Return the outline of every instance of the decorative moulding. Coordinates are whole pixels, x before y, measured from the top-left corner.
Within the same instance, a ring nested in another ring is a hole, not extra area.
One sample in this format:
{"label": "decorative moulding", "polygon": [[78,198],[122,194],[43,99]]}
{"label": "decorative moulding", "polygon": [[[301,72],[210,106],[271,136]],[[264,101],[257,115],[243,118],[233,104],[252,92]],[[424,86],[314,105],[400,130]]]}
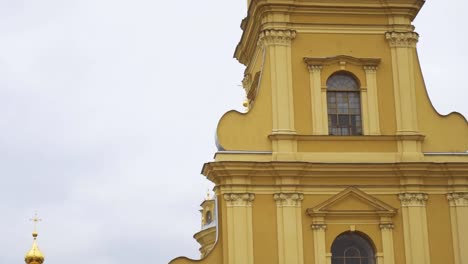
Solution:
{"label": "decorative moulding", "polygon": [[[339,216],[373,215],[381,217],[391,217],[395,215],[398,210],[380,200],[354,187],[350,187],[333,196],[315,207],[307,209],[307,215],[314,217]],[[342,202],[346,201],[351,199],[354,199],[360,203],[360,205],[356,205],[353,209],[344,209],[337,205]]]}
{"label": "decorative moulding", "polygon": [[292,40],[296,37],[296,32],[295,30],[285,29],[266,29],[262,31],[261,31],[259,35],[258,45],[266,45],[264,46],[273,45],[283,45],[288,46],[290,45]]}
{"label": "decorative moulding", "polygon": [[224,198],[227,202],[228,206],[251,206],[252,201],[254,200],[255,196],[253,193],[227,193],[223,195]]}
{"label": "decorative moulding", "polygon": [[336,64],[344,65],[348,63],[353,64],[358,66],[362,66],[369,69],[376,69],[382,59],[378,58],[358,58],[350,56],[344,55],[337,55],[339,56],[327,57],[306,57],[302,60],[308,65],[309,69],[314,69],[314,66],[320,66]]}
{"label": "decorative moulding", "polygon": [[419,39],[419,35],[415,32],[388,32],[384,35],[389,43],[390,47],[403,47],[401,48],[415,47]]}
{"label": "decorative moulding", "polygon": [[453,192],[455,193],[451,193],[447,194],[447,200],[448,200],[451,207],[457,207],[461,206],[465,207],[468,206],[468,192]]}
{"label": "decorative moulding", "polygon": [[421,207],[426,206],[426,203],[428,199],[428,194],[424,193],[402,193],[398,196],[403,207]]}
{"label": "decorative moulding", "polygon": [[277,206],[284,207],[295,207],[299,206],[304,197],[305,196],[301,193],[278,193],[274,194],[274,200],[276,201],[277,205]]}

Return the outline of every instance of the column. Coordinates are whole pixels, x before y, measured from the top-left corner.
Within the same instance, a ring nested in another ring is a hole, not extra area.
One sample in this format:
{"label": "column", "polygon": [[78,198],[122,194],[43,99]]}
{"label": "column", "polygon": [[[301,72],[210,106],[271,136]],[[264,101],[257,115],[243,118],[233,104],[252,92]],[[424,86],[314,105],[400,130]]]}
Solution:
{"label": "column", "polygon": [[253,264],[253,241],[252,218],[252,210],[251,206],[254,199],[254,194],[250,193],[225,193],[223,196],[227,204],[227,223],[228,235],[227,233],[228,241],[228,264]]}
{"label": "column", "polygon": [[468,192],[455,192],[447,194],[447,198],[450,206],[451,226],[452,231],[453,243],[455,258],[455,264],[461,264],[468,263]]}
{"label": "column", "polygon": [[424,193],[403,193],[398,195],[401,202],[403,219],[403,225],[405,245],[405,249],[406,263],[408,264],[419,263],[430,264],[430,258],[427,223],[426,208],[426,203],[428,199],[428,195]]}
{"label": "column", "polygon": [[394,254],[393,235],[393,231],[394,225],[391,223],[382,223],[380,225],[382,241],[383,252],[383,256],[381,256],[379,261],[378,264],[394,264]]}
{"label": "column", "polygon": [[415,138],[407,137],[413,135],[419,135],[417,116],[417,111],[415,91],[415,74],[414,70],[416,65],[416,46],[419,36],[416,32],[387,32],[385,36],[391,48],[394,93],[395,97],[395,103],[397,127],[397,134],[402,136],[398,145],[401,156],[400,157],[402,161],[418,161],[424,158],[421,149],[421,142]]}
{"label": "column", "polygon": [[[259,44],[264,47],[269,60],[270,76],[272,96],[272,102],[273,124],[272,134],[279,135],[292,135],[296,134],[294,123],[294,112],[292,78],[291,51],[291,43],[297,34],[294,30],[282,29],[266,29],[261,32],[259,38]],[[273,143],[273,152],[284,152],[289,153],[296,152],[297,148],[296,141],[292,139],[279,139]]]}
{"label": "column", "polygon": [[316,223],[311,225],[312,230],[313,228],[314,242],[314,246],[315,264],[326,264],[331,263],[331,254],[327,254],[326,249],[325,236],[326,224],[322,223]]}
{"label": "column", "polygon": [[278,243],[279,264],[303,264],[304,260],[303,253],[302,217],[301,202],[303,199],[303,194],[299,193],[277,193],[273,195],[277,206],[277,221]]}
{"label": "column", "polygon": [[[367,130],[365,134],[374,135],[380,135],[379,110],[378,106],[377,79],[376,74],[377,70],[377,66],[373,65],[366,65],[362,68],[364,68],[366,75],[367,89],[363,90],[362,93],[363,102],[362,104],[363,108],[366,106],[367,110],[362,112],[367,112],[367,118],[363,118],[363,121],[367,119]],[[368,102],[364,102],[365,99]]]}
{"label": "column", "polygon": [[313,127],[312,134],[315,135],[328,135],[328,125],[327,108],[326,101],[323,101],[322,95],[321,80],[321,75],[322,65],[308,65],[309,73],[310,85],[311,103],[312,123]]}
{"label": "column", "polygon": [[404,134],[413,134],[418,132],[416,109],[415,90],[414,78],[415,80],[414,65],[415,58],[414,55],[416,46],[419,36],[416,32],[387,32],[385,36],[391,48],[392,62],[396,109],[397,113],[397,128],[399,133]]}

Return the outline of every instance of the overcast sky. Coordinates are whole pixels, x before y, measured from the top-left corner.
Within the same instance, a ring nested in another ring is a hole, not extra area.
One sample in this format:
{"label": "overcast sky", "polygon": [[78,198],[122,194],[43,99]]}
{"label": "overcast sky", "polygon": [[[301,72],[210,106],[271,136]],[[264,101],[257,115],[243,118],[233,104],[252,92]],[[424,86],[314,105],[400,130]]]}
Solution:
{"label": "overcast sky", "polygon": [[[199,205],[211,185],[199,174],[203,163],[211,160],[215,151],[214,134],[219,117],[229,109],[242,109],[243,91],[240,86],[244,68],[232,56],[241,33],[239,25],[246,12],[245,0],[210,1],[90,0],[0,0],[0,264],[22,263],[25,252],[30,249],[32,225],[28,220],[37,210],[43,219],[39,226],[39,246],[46,256],[45,264],[61,263],[76,264],[165,263],[180,255],[198,258],[198,245],[191,236],[200,229]],[[466,32],[468,3],[461,0],[427,1],[415,24],[421,37],[418,47],[426,84],[434,106],[443,114],[456,110],[468,116],[466,70],[468,39]]]}

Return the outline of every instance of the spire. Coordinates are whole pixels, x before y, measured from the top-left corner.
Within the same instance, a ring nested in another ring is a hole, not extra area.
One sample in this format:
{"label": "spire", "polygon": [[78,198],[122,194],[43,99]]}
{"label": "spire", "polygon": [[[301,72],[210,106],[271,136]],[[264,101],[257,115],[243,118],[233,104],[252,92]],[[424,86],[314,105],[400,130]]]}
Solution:
{"label": "spire", "polygon": [[34,230],[32,234],[33,238],[33,243],[32,247],[29,252],[26,253],[25,258],[25,263],[28,264],[42,264],[44,261],[44,256],[37,246],[37,235],[38,237],[37,228],[37,222],[41,221],[42,220],[37,217],[37,212],[34,217],[35,218],[29,219],[34,222]]}

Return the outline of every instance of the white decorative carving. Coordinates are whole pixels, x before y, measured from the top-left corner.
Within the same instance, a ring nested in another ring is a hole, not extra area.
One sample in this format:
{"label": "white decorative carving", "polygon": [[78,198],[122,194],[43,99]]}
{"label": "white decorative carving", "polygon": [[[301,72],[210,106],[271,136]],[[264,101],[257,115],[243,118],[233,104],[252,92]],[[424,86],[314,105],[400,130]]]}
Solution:
{"label": "white decorative carving", "polygon": [[313,72],[320,73],[323,67],[322,65],[308,65],[308,68],[310,72]]}
{"label": "white decorative carving", "polygon": [[263,45],[267,46],[270,45],[281,45],[288,46],[290,45],[292,40],[296,37],[296,31],[294,30],[288,30],[266,29],[261,32],[259,36],[258,45],[262,46]]}
{"label": "white decorative carving", "polygon": [[316,230],[321,231],[319,230],[325,231],[327,227],[327,225],[325,224],[312,224],[311,227],[314,230]]}
{"label": "white decorative carving", "polygon": [[277,205],[277,206],[284,207],[293,207],[300,206],[301,201],[303,200],[303,194],[299,193],[277,193],[275,194],[274,195],[274,200],[276,201]]}
{"label": "white decorative carving", "polygon": [[394,226],[394,224],[392,223],[383,223],[379,225],[380,229],[385,230],[393,230]]}
{"label": "white decorative carving", "polygon": [[416,207],[421,206],[419,207],[425,206],[428,199],[428,195],[425,193],[401,193],[400,195],[399,193],[399,198],[403,207]]}
{"label": "white decorative carving", "polygon": [[251,206],[253,199],[254,201],[255,195],[252,193],[227,193],[223,195],[223,196],[226,201],[228,206]]}
{"label": "white decorative carving", "polygon": [[364,68],[362,69],[364,69],[366,73],[375,73],[377,71],[378,67],[375,65],[366,65],[362,67]]}
{"label": "white decorative carving", "polygon": [[415,32],[386,32],[385,36],[391,47],[416,47],[416,43],[417,43],[419,39],[419,35]]}
{"label": "white decorative carving", "polygon": [[447,194],[447,199],[449,202],[450,206],[455,207],[463,206],[468,206],[468,192],[453,192],[455,193],[451,193]]}

